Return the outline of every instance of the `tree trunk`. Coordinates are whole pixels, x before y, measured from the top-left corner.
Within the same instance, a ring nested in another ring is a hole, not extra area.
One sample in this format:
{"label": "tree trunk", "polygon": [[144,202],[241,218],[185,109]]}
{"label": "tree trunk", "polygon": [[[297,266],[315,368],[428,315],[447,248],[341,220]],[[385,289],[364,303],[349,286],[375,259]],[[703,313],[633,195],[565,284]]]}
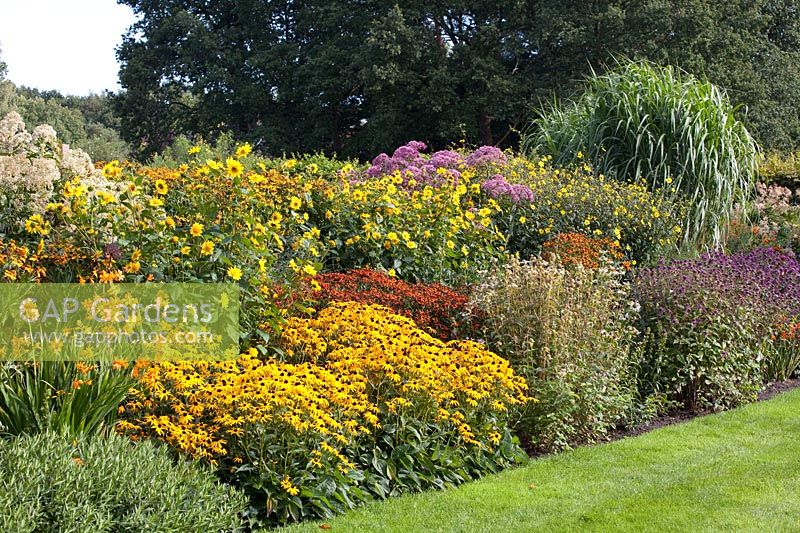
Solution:
{"label": "tree trunk", "polygon": [[479,131],[482,143],[485,145],[489,146],[493,145],[492,128],[491,129],[492,121],[492,117],[488,113],[486,109],[482,108],[479,113],[478,120]]}

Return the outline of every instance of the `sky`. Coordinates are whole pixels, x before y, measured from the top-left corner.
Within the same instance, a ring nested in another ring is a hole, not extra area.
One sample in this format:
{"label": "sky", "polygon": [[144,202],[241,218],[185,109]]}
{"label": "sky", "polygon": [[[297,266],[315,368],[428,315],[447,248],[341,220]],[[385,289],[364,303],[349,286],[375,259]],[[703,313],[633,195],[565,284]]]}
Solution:
{"label": "sky", "polygon": [[63,94],[81,95],[98,94],[105,90],[118,91],[118,65],[115,54],[115,47],[121,43],[122,34],[136,20],[129,7],[117,4],[115,0],[0,0],[0,57],[8,66],[7,78],[16,84],[46,90],[57,90]]}

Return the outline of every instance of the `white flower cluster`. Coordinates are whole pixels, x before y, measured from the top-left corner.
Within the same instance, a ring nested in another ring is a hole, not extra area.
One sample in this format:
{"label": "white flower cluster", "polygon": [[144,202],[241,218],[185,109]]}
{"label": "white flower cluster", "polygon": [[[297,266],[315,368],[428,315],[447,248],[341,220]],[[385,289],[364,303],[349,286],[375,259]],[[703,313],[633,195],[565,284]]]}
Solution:
{"label": "white flower cluster", "polygon": [[94,166],[88,154],[81,149],[71,149],[58,141],[56,132],[51,126],[44,124],[38,126],[30,133],[26,131],[25,123],[17,112],[11,112],[0,120],[0,228],[18,224],[32,214],[42,214],[53,195],[54,185],[62,181],[77,178],[88,186],[90,202],[100,190],[118,197],[126,185],[108,180]]}
{"label": "white flower cluster", "polygon": [[37,128],[32,135],[26,131],[24,122],[18,113],[12,111],[0,121],[0,198],[4,213],[4,218],[43,212],[52,194],[54,182],[60,178],[60,172],[56,160],[45,151],[48,144],[52,145],[55,140],[55,132],[41,127]]}

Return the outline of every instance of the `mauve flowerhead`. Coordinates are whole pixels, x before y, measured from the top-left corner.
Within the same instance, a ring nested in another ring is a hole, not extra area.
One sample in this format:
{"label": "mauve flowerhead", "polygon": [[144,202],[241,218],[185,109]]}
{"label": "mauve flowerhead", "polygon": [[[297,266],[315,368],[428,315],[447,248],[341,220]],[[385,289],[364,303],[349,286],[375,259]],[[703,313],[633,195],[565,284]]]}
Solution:
{"label": "mauve flowerhead", "polygon": [[[451,150],[440,150],[428,156],[421,153],[427,148],[424,142],[411,141],[396,149],[391,156],[383,153],[374,158],[371,165],[364,175],[368,179],[387,175],[400,170],[403,176],[402,187],[419,189],[426,186],[439,187],[449,184],[457,184],[461,181],[463,166],[485,166],[490,163],[506,164],[506,155],[496,147],[485,146],[466,156]],[[528,188],[521,188],[517,191],[508,190],[509,196],[524,200],[533,196]]]}
{"label": "mauve flowerhead", "polygon": [[507,157],[501,150],[493,146],[482,146],[476,150],[466,158],[466,164],[472,166],[477,166],[491,164],[505,165],[507,162]]}
{"label": "mauve flowerhead", "polygon": [[[407,144],[399,147],[395,150],[392,156],[393,159],[398,159],[407,161],[412,160],[420,156],[420,150],[425,148],[425,144],[416,141],[412,141]],[[419,148],[420,144],[422,148]]]}
{"label": "mauve flowerhead", "polygon": [[119,245],[115,242],[111,242],[104,245],[103,251],[105,256],[115,261],[119,261],[122,256],[122,250]]}
{"label": "mauve flowerhead", "polygon": [[432,154],[430,160],[430,164],[436,167],[446,168],[451,167],[455,167],[463,163],[462,157],[456,152],[448,150],[439,151]]}
{"label": "mauve flowerhead", "polygon": [[531,203],[534,199],[534,193],[527,185],[521,184],[512,184],[507,181],[505,177],[500,174],[496,174],[491,177],[482,183],[481,188],[490,197],[498,200],[503,199],[507,199],[516,204],[525,203]]}

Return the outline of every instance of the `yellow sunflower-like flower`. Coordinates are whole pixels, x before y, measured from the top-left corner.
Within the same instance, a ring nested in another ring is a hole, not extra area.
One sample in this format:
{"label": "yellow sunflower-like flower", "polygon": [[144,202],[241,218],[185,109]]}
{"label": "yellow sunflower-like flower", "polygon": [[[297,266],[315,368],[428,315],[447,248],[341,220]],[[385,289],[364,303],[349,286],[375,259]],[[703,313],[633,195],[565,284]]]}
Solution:
{"label": "yellow sunflower-like flower", "polygon": [[244,143],[246,144],[239,146],[236,150],[235,154],[236,158],[241,158],[245,157],[250,154],[252,150],[252,146],[248,143]]}
{"label": "yellow sunflower-like flower", "polygon": [[241,269],[237,267],[229,267],[227,270],[227,275],[232,279],[235,281],[239,281],[242,277],[242,273],[243,274]]}
{"label": "yellow sunflower-like flower", "polygon": [[166,182],[162,179],[157,179],[155,182],[155,189],[158,194],[163,195],[167,194],[168,190],[168,187]]}
{"label": "yellow sunflower-like flower", "polygon": [[233,158],[228,157],[226,161],[226,170],[227,174],[231,177],[240,177],[243,172],[243,166],[240,162]]}
{"label": "yellow sunflower-like flower", "polygon": [[194,237],[199,237],[203,232],[204,227],[203,224],[197,223],[193,223],[190,229],[190,234]]}

